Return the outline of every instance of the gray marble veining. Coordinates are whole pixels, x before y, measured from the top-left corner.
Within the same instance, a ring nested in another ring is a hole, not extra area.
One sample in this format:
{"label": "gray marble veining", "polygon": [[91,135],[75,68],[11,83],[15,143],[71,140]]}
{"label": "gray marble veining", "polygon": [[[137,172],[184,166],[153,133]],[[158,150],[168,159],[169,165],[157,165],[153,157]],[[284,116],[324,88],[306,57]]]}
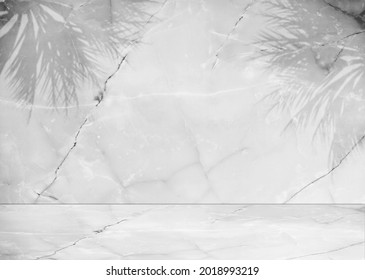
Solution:
{"label": "gray marble veining", "polygon": [[[92,66],[103,69],[94,83],[79,84],[74,98],[78,97],[78,105],[72,103],[72,97],[61,96],[49,105],[46,97],[50,89],[41,92],[41,84],[25,96],[32,95],[33,104],[23,107],[16,106],[12,96],[26,93],[17,86],[25,72],[8,64],[18,62],[7,59],[1,81],[2,94],[0,127],[1,147],[1,202],[214,202],[263,203],[363,203],[365,198],[363,165],[364,157],[360,147],[363,137],[363,45],[364,35],[358,18],[347,14],[346,7],[320,1],[167,1],[139,6],[127,1],[137,24],[127,27],[116,3],[113,7],[115,20],[108,24],[119,28],[126,38],[120,45],[103,42],[116,56],[114,60],[102,58],[103,53],[94,51],[95,62],[85,65],[85,71],[93,71]],[[110,36],[103,20],[111,20],[100,11],[99,19],[90,19],[96,9],[107,5],[95,0],[87,4],[74,4],[64,24],[95,25],[104,36]],[[30,39],[31,27],[26,26],[22,33],[28,46],[35,40],[46,40],[42,34]],[[11,40],[15,33],[2,36],[3,43]],[[92,45],[92,31],[85,28],[86,35]],[[85,23],[76,21],[80,12]],[[60,84],[59,94],[65,94]],[[12,78],[8,71],[16,72]]]}
{"label": "gray marble veining", "polygon": [[0,213],[1,230],[0,258],[5,259],[265,259],[364,259],[364,229],[364,209],[360,206],[316,206],[304,205],[266,206],[228,205],[202,206],[197,205],[121,206],[70,206],[43,205],[39,206],[19,206],[3,206]]}
{"label": "gray marble veining", "polygon": [[107,259],[186,258],[201,259],[240,258],[247,259],[364,259],[365,153],[363,147],[365,136],[364,62],[365,46],[365,0],[297,0],[293,1],[277,0],[109,0],[0,0],[0,257],[4,259]]}

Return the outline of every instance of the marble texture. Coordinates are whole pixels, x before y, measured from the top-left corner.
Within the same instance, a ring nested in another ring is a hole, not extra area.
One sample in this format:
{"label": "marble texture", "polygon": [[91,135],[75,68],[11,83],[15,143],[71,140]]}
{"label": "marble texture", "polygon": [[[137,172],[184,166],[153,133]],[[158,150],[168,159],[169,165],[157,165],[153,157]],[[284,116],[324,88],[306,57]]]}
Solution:
{"label": "marble texture", "polygon": [[365,137],[365,64],[365,1],[361,0],[155,0],[76,0],[0,0],[0,258],[5,259],[225,259],[364,259],[365,155],[363,144]]}
{"label": "marble texture", "polygon": [[195,205],[95,206],[75,206],[35,205],[33,206],[2,206],[0,214],[0,258],[5,259],[265,259],[364,259],[365,245],[364,206],[333,206],[289,205],[284,206],[272,205],[258,206],[236,205]]}
{"label": "marble texture", "polygon": [[[79,105],[60,106],[57,111],[39,97],[31,107],[32,115],[28,120],[29,109],[14,105],[6,75],[2,76],[1,86],[3,98],[0,104],[1,170],[1,202],[61,202],[114,203],[137,202],[314,203],[364,203],[365,197],[363,165],[365,160],[361,147],[364,118],[361,98],[364,81],[358,60],[362,56],[364,35],[359,25],[354,19],[322,1],[295,1],[289,6],[284,6],[285,1],[175,1],[171,0],[148,5],[141,10],[148,15],[141,18],[133,39],[119,48],[119,59],[104,60],[100,83],[104,99],[93,101],[99,88],[88,84],[81,86],[78,93]],[[292,12],[287,21],[275,21],[274,16]],[[81,7],[74,7],[74,14],[92,12]],[[274,41],[286,43],[280,53]],[[288,35],[295,24],[299,26],[296,34]],[[100,1],[94,0],[89,5],[101,6]]]}

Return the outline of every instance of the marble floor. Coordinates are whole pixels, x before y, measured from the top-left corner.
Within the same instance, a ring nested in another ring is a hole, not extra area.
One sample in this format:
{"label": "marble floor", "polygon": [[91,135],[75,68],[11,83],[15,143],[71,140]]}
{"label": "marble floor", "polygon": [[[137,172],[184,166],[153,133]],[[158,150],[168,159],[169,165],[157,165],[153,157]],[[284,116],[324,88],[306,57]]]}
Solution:
{"label": "marble floor", "polygon": [[0,258],[5,259],[309,259],[365,259],[365,231],[364,206],[268,205],[264,206],[230,205],[165,205],[145,206],[137,205],[114,206],[110,205],[74,206],[45,205],[41,206],[2,206],[0,216],[2,227],[0,234]]}
{"label": "marble floor", "polygon": [[0,0],[0,259],[365,259],[365,153],[363,146],[365,135],[365,0],[138,0]]}

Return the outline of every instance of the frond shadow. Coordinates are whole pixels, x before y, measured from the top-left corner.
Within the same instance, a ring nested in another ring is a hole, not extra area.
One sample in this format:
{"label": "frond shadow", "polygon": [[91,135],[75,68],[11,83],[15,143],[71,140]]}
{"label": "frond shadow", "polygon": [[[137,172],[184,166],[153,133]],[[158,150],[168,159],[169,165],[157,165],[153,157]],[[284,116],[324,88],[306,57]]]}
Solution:
{"label": "frond shadow", "polygon": [[146,10],[145,5],[154,2],[150,0],[120,0],[116,1],[90,0],[78,5],[78,1],[38,0],[31,1],[5,0],[0,6],[0,73],[4,74],[12,89],[15,100],[24,105],[32,105],[38,95],[43,97],[49,104],[55,107],[59,105],[65,106],[78,104],[78,97],[77,92],[80,86],[86,82],[100,87],[101,79],[103,75],[103,66],[100,58],[107,57],[114,60],[123,48],[135,41],[150,15]]}
{"label": "frond shadow", "polygon": [[[298,1],[273,0],[266,2],[267,8],[265,16],[267,20],[267,28],[260,34],[256,44],[260,47],[260,52],[254,59],[259,57],[266,59],[271,71],[276,71],[280,81],[280,87],[264,97],[274,103],[272,110],[285,111],[291,115],[291,119],[285,128],[293,126],[301,130],[313,127],[313,141],[317,139],[329,143],[331,147],[329,158],[330,165],[335,166],[365,132],[365,119],[363,112],[365,105],[365,94],[363,90],[365,83],[365,48],[363,42],[365,35],[360,24],[354,33],[346,33],[341,21],[325,13],[336,11],[325,2],[311,1]],[[353,130],[347,127],[357,125]],[[351,119],[357,119],[358,123],[354,123]],[[343,14],[339,16],[347,16]]]}

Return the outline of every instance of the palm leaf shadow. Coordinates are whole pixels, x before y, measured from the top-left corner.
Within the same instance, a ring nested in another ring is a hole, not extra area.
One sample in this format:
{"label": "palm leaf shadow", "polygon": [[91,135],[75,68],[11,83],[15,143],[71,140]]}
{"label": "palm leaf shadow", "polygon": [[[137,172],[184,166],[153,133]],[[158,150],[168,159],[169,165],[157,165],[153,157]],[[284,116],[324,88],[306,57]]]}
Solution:
{"label": "palm leaf shadow", "polygon": [[[281,82],[280,87],[264,97],[274,103],[272,110],[276,109],[280,112],[286,111],[290,113],[291,119],[286,127],[294,126],[298,129],[305,129],[311,125],[314,126],[313,139],[324,141],[330,144],[329,164],[334,167],[354,145],[365,132],[365,119],[361,119],[365,105],[365,94],[363,90],[365,83],[365,68],[364,61],[365,49],[363,44],[353,44],[349,47],[349,41],[358,36],[364,36],[361,29],[355,34],[338,35],[336,31],[336,21],[331,24],[331,19],[325,18],[310,6],[315,1],[295,1],[273,0],[267,2],[267,11],[265,15],[268,21],[268,27],[259,36],[257,43],[261,49],[258,57],[267,59],[270,69],[276,71]],[[326,64],[317,61],[319,55],[316,50],[325,54],[332,51],[333,53],[330,61]],[[319,67],[323,74],[316,77],[311,73],[312,69],[307,66],[311,63]],[[327,20],[328,29],[318,33],[318,26],[327,26],[317,22]],[[360,119],[356,129],[350,129],[352,118]],[[323,8],[328,8],[323,1]]]}
{"label": "palm leaf shadow", "polygon": [[28,1],[7,0],[1,3],[0,20],[0,73],[4,74],[12,89],[15,100],[24,105],[30,105],[34,104],[36,96],[44,96],[47,102],[56,108],[59,105],[67,106],[78,103],[77,89],[86,81],[99,87],[103,73],[100,57],[116,58],[121,49],[136,40],[138,32],[143,28],[149,15],[144,8],[145,3],[153,2],[149,0],[138,1],[126,0],[120,0],[112,7],[110,2],[106,9],[107,2],[102,0],[90,0],[80,7],[64,4],[60,1],[40,0]]}

